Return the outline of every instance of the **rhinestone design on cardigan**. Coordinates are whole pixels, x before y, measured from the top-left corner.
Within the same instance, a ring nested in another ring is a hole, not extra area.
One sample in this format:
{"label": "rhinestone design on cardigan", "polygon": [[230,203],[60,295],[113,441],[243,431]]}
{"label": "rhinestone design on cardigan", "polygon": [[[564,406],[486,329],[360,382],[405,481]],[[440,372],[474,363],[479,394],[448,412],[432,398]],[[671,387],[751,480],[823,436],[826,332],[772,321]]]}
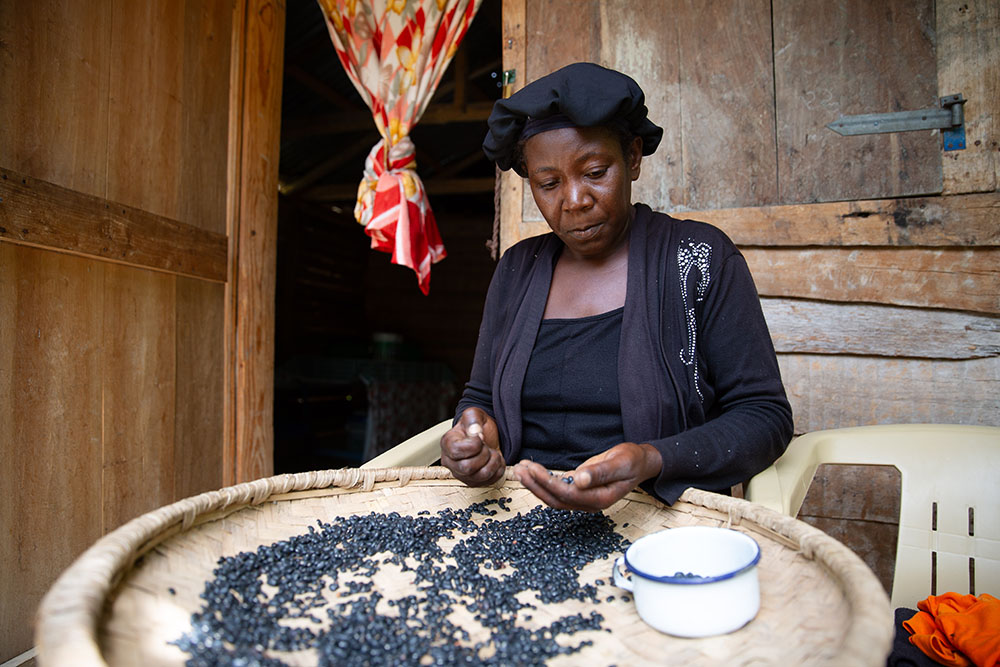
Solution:
{"label": "rhinestone design on cardigan", "polygon": [[[700,400],[704,400],[699,384],[699,376],[696,358],[696,336],[697,326],[694,302],[702,301],[709,285],[710,277],[709,269],[711,257],[711,246],[703,242],[697,243],[690,239],[685,239],[678,247],[677,257],[680,275],[681,296],[685,311],[687,331],[687,346],[680,351],[680,360],[686,365],[692,367],[695,388]],[[695,286],[694,301],[691,301],[688,291],[688,280],[691,269],[696,269],[700,275]]]}

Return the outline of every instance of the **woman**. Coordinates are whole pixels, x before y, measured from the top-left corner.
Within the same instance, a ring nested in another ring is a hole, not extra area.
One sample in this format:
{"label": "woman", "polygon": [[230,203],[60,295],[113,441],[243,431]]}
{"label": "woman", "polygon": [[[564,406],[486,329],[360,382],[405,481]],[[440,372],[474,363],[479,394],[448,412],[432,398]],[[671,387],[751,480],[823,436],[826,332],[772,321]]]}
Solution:
{"label": "woman", "polygon": [[[507,251],[499,263],[488,293],[472,373],[459,404],[455,425],[441,438],[442,463],[468,485],[487,485],[498,481],[513,462],[516,479],[552,507],[596,511],[607,507],[641,484],[669,505],[689,486],[723,492],[767,467],[784,451],[792,432],[791,411],[782,386],[774,352],[750,274],[742,255],[720,230],[700,222],[677,220],[631,201],[631,184],[639,177],[642,157],[654,153],[663,131],[648,119],[642,91],[629,76],[588,63],[575,63],[536,81],[494,107],[483,151],[502,169],[512,168],[527,180],[535,201],[553,233],[524,240]],[[555,476],[549,469],[570,471]]]}

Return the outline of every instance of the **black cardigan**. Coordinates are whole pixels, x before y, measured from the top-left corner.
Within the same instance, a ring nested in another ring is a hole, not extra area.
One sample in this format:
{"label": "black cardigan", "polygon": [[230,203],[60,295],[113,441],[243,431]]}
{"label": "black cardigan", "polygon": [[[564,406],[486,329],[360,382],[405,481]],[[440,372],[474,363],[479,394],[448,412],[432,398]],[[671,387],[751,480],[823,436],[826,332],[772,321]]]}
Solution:
{"label": "black cardigan", "polygon": [[[721,492],[766,468],[783,453],[792,435],[792,419],[772,344],[748,267],[739,251],[721,230],[702,222],[677,220],[637,203],[629,241],[629,263],[618,371],[624,433],[628,441],[653,444],[662,455],[663,467],[651,490],[670,505],[690,486]],[[523,240],[508,250],[498,264],[488,292],[471,376],[458,406],[457,415],[470,406],[480,407],[496,419],[504,458],[509,464],[518,461],[521,445],[520,399],[524,376],[547,301],[553,270],[563,243],[552,233]]]}

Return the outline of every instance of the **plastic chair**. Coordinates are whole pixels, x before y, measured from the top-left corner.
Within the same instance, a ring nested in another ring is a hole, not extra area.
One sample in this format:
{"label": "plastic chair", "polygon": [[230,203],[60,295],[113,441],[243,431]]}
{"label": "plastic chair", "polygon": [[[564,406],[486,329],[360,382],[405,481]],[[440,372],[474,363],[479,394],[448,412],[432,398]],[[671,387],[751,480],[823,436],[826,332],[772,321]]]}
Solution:
{"label": "plastic chair", "polygon": [[424,466],[432,464],[440,458],[440,438],[452,427],[452,419],[449,418],[427,429],[364,463],[360,468],[379,468],[413,466]]}
{"label": "plastic chair", "polygon": [[824,463],[895,465],[901,475],[900,517],[895,569],[891,598],[894,607],[916,608],[917,602],[929,596],[946,592],[1000,595],[1000,427],[944,425],[880,425],[818,431],[794,439],[785,454],[770,468],[755,476],[747,486],[747,499],[796,517],[818,466]]}

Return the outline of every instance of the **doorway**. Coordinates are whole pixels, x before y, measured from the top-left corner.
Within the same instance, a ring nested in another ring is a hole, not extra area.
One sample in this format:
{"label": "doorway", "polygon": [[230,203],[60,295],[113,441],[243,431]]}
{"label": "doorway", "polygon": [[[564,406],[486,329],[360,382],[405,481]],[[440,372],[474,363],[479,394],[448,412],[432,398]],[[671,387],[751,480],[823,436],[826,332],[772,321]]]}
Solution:
{"label": "doorway", "polygon": [[276,474],[359,465],[384,449],[450,416],[470,371],[486,292],[495,264],[486,243],[494,237],[494,168],[480,150],[489,110],[500,96],[501,48],[501,0],[484,0],[420,123],[410,132],[417,149],[418,172],[426,187],[448,256],[432,268],[430,295],[422,295],[412,270],[390,263],[390,255],[369,249],[370,239],[352,216],[365,156],[379,138],[370,113],[338,62],[318,4],[313,0],[292,0],[287,5],[279,192],[275,352],[274,461]]}

